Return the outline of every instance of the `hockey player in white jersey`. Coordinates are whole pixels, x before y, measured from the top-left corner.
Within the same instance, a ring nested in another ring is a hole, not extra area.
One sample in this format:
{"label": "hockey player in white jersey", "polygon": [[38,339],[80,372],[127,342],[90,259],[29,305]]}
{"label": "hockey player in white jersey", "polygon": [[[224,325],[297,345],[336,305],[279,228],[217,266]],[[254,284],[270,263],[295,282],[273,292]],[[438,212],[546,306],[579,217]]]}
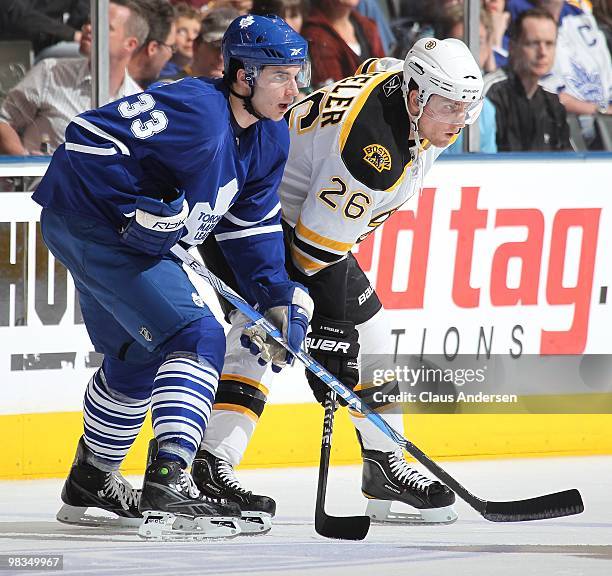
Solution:
{"label": "hockey player in white jersey", "polygon": [[[366,60],[355,75],[318,90],[292,108],[287,115],[291,140],[289,157],[279,189],[290,277],[307,285],[316,306],[308,342],[310,354],[375,409],[383,410],[385,419],[398,431],[403,430],[402,414],[388,412],[389,403],[374,402],[373,371],[385,367],[379,364],[393,354],[390,330],[377,295],[351,253],[351,248],[370,234],[421,189],[423,177],[446,146],[452,143],[464,125],[475,122],[481,109],[483,83],[479,67],[465,44],[458,40],[419,39],[403,61],[394,59]],[[194,481],[205,494],[237,501],[243,510],[257,510],[274,514],[275,504],[271,498],[253,494],[242,487],[232,468],[239,463],[264,407],[274,374],[251,357],[239,346],[245,320],[238,311],[225,311],[232,324],[223,370],[211,419],[193,467]],[[454,492],[439,482],[427,478],[408,465],[397,446],[360,414],[350,411],[362,448],[363,464],[362,491],[369,501],[367,513],[381,521],[444,523],[455,521]],[[210,237],[201,253],[212,270],[236,287],[236,282]],[[317,400],[323,403],[328,388],[308,371],[307,378]],[[392,501],[405,502],[418,510],[417,514],[403,515],[390,512]],[[247,329],[252,351],[258,352],[262,345],[252,345],[257,329]]]}

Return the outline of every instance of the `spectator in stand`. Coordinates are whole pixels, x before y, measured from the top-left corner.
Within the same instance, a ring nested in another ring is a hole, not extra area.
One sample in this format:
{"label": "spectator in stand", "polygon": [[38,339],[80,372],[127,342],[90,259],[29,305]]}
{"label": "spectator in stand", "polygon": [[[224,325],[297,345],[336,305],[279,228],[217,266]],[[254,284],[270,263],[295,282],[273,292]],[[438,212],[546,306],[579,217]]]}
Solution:
{"label": "spectator in stand", "polygon": [[388,15],[381,6],[382,2],[378,0],[360,0],[357,9],[362,15],[371,19],[376,23],[385,55],[392,55],[395,49],[397,42],[390,25]]}
{"label": "spectator in stand", "polygon": [[363,16],[355,9],[360,0],[313,0],[312,9],[302,28],[302,35],[308,40],[312,64],[312,87],[316,88],[337,81],[354,74],[359,64],[370,58],[379,58],[385,56],[380,37],[375,22]]}
{"label": "spectator in stand", "polygon": [[[505,0],[483,0],[483,7],[490,16],[492,27],[492,35],[491,40],[496,67],[501,67],[507,65],[508,55],[508,37],[506,33],[511,20],[511,15],[506,9],[506,4]],[[532,6],[525,6],[525,10]]]}
{"label": "spectator in stand", "polygon": [[[194,7],[200,9],[205,16],[209,12],[215,9],[225,7],[230,7],[238,11],[240,15],[248,14],[252,10],[253,0],[188,0],[188,3]],[[174,0],[173,3],[175,3],[182,0]]]}
{"label": "spectator in stand", "polygon": [[[483,153],[497,153],[495,106],[486,96],[483,100],[483,108],[478,120],[480,143],[479,151]],[[479,64],[482,72],[490,72],[496,69],[491,40],[493,31],[493,27],[490,15],[485,9],[481,9],[480,16],[480,43]],[[455,17],[448,22],[448,27],[444,36],[464,41],[464,11],[462,6],[457,6],[448,14]],[[458,154],[463,152],[463,131],[461,131],[455,141],[445,150],[444,154]]]}
{"label": "spectator in stand", "polygon": [[[480,20],[479,41],[480,47],[479,62],[482,71],[486,73],[492,72],[497,69],[495,58],[493,54],[493,40],[495,31],[490,13],[484,9],[480,10]],[[453,9],[448,11],[446,25],[443,31],[443,38],[455,38],[464,41],[464,11],[463,6],[457,5]]]}
{"label": "spectator in stand", "polygon": [[248,14],[251,10],[253,6],[253,0],[227,0],[227,3],[233,8],[243,15]]}
{"label": "spectator in stand", "polygon": [[[51,153],[63,142],[66,127],[75,116],[91,108],[91,81],[90,68],[91,46],[91,25],[84,25],[80,43],[80,51],[85,58],[45,59],[38,64],[9,92],[0,109],[0,153],[12,155]],[[109,81],[110,101],[140,92],[140,88],[127,73],[127,66],[131,56],[144,41],[148,33],[148,26],[140,5],[133,0],[111,0],[109,7],[109,60],[110,76]]]}
{"label": "spectator in stand", "polygon": [[174,9],[168,0],[137,0],[142,5],[146,15],[149,29],[149,34],[145,42],[132,57],[128,67],[129,73],[140,86],[145,89],[159,78],[161,71],[176,51],[176,30]]}
{"label": "spectator in stand", "polygon": [[601,149],[601,143],[595,128],[594,118],[598,114],[612,114],[612,63],[604,35],[599,29],[593,15],[562,0],[535,0],[539,7],[550,13],[559,26],[556,54],[552,70],[542,81],[542,85],[551,91],[557,93],[567,112],[578,116],[584,139],[590,149]]}
{"label": "spectator in stand", "polygon": [[230,23],[240,15],[235,9],[227,6],[210,10],[202,21],[201,31],[194,41],[194,58],[192,64],[181,71],[178,77],[189,76],[202,76],[212,78],[219,78],[223,76],[224,62],[221,48],[222,38]]}
{"label": "spectator in stand", "polygon": [[31,40],[35,54],[40,53],[43,49],[59,43],[70,43],[73,47],[73,55],[78,56],[77,46],[81,38],[81,28],[89,19],[90,0],[0,0],[0,40]]}
{"label": "spectator in stand", "polygon": [[275,14],[279,16],[297,32],[300,34],[307,11],[307,4],[306,0],[254,0],[252,8],[250,12],[257,15]]}
{"label": "spectator in stand", "polygon": [[160,74],[160,78],[167,78],[178,77],[183,69],[191,65],[194,55],[194,42],[201,30],[202,13],[198,10],[183,2],[175,5],[175,19],[176,33],[175,37],[176,51],[172,57],[165,65]]}
{"label": "spectator in stand", "polygon": [[548,12],[538,9],[531,9],[520,14],[512,24],[509,49],[510,64],[508,68],[499,70],[485,77],[484,93],[492,101],[496,109],[497,145],[499,151],[555,151],[570,150],[569,133],[565,110],[556,94],[547,91],[539,85],[540,80],[549,73],[554,61],[557,36],[557,22]]}
{"label": "spectator in stand", "polygon": [[606,38],[609,53],[612,52],[612,0],[593,0],[593,14],[600,29]]}
{"label": "spectator in stand", "polygon": [[198,10],[206,9],[205,8],[207,4],[211,3],[211,0],[171,0],[171,3],[175,5],[185,3]]}

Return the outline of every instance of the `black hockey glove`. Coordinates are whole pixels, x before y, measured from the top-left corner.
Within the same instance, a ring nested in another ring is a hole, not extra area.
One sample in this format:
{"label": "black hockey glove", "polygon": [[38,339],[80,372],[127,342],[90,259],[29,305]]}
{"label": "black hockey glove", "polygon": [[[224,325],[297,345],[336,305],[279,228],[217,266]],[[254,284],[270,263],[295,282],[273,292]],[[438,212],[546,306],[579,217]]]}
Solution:
{"label": "black hockey glove", "polygon": [[[359,350],[358,333],[353,322],[334,320],[315,314],[311,321],[311,332],[306,339],[308,353],[323,366],[343,384],[352,390],[357,384],[359,380],[358,357]],[[308,370],[306,373],[308,382],[318,402],[323,405],[329,387]],[[347,405],[343,399],[337,398],[342,405]]]}

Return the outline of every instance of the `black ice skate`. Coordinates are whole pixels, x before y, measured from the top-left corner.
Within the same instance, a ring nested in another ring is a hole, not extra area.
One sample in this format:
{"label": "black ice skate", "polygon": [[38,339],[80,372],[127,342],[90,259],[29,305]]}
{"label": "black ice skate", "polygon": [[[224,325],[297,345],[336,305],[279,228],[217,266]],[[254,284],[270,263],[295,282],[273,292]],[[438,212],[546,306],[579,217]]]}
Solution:
{"label": "black ice skate", "polygon": [[215,538],[229,538],[237,536],[241,531],[237,521],[241,515],[240,507],[236,503],[221,499],[209,497],[199,492],[190,474],[183,470],[178,462],[170,460],[156,459],[148,467],[145,474],[140,502],[140,510],[143,515],[143,521],[139,529],[139,536],[148,539],[192,539],[197,540]]}
{"label": "black ice skate", "polygon": [[[56,516],[57,520],[64,523],[91,526],[131,527],[140,525],[142,518],[138,508],[140,491],[135,489],[123,478],[119,472],[105,472],[85,462],[85,458],[88,450],[82,437],[78,444],[76,456],[68,477],[63,487],[61,498],[64,503]],[[97,515],[87,513],[89,508],[97,508],[101,514]]]}
{"label": "black ice skate", "polygon": [[238,504],[243,512],[240,523],[243,534],[262,534],[268,532],[271,528],[271,518],[275,515],[276,507],[275,501],[269,497],[255,494],[244,489],[236,476],[232,464],[201,449],[197,454],[192,466],[192,475],[197,486],[204,494],[214,497],[221,497]]}
{"label": "black ice skate", "polygon": [[[455,499],[455,493],[440,482],[427,478],[408,465],[400,451],[392,452],[382,452],[374,450],[362,450],[363,466],[362,491],[368,502],[366,513],[373,521],[409,524],[447,524],[453,522],[458,518],[453,506]],[[417,509],[418,513],[414,514],[390,511],[393,500],[404,503]]]}

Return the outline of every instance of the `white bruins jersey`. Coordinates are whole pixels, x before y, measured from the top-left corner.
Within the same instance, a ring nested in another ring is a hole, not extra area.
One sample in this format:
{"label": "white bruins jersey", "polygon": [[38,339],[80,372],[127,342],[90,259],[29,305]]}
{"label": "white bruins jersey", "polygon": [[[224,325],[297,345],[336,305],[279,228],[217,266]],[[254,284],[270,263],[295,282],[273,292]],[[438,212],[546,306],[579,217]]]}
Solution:
{"label": "white bruins jersey", "polygon": [[383,60],[371,59],[363,63],[353,76],[324,87],[294,105],[287,115],[291,140],[288,160],[279,190],[283,219],[294,228],[291,249],[293,262],[304,274],[311,275],[344,258],[354,244],[362,240],[379,226],[421,188],[423,178],[443,149],[434,147],[424,140],[417,160],[415,142],[409,140],[410,125],[402,91],[403,71],[379,71]]}

